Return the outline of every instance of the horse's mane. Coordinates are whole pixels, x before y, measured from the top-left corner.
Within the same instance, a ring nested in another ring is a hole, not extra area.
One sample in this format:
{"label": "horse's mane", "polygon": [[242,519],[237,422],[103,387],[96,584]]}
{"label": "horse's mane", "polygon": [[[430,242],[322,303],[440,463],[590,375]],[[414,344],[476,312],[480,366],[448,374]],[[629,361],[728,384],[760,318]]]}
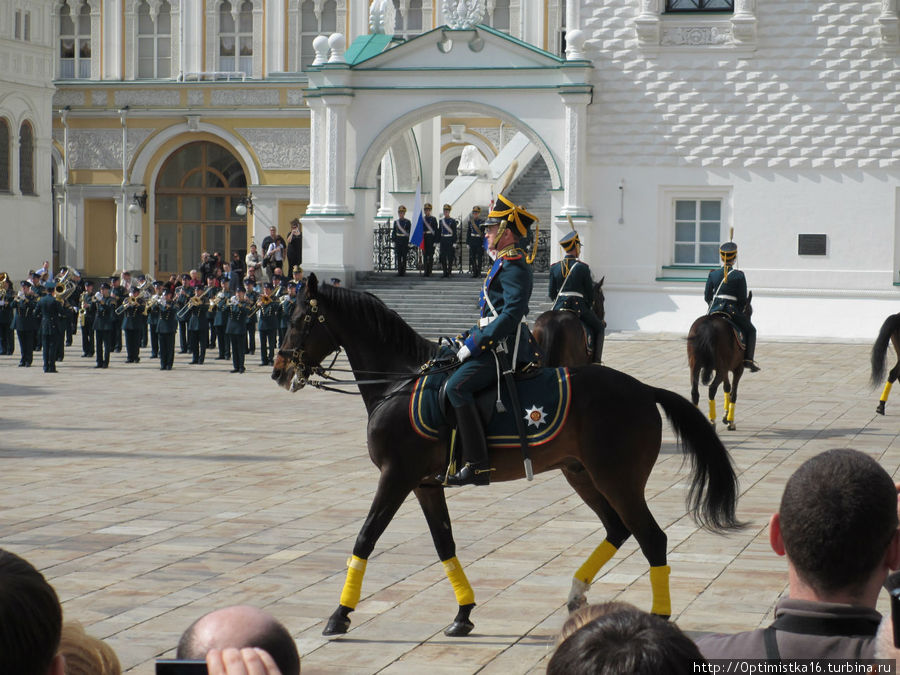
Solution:
{"label": "horse's mane", "polygon": [[367,339],[388,344],[395,353],[407,355],[416,362],[423,363],[431,358],[437,352],[437,345],[421,336],[403,320],[399,314],[385,305],[381,299],[371,293],[355,291],[350,289],[323,284],[318,287],[318,293],[326,303],[339,306],[352,316],[354,322]]}

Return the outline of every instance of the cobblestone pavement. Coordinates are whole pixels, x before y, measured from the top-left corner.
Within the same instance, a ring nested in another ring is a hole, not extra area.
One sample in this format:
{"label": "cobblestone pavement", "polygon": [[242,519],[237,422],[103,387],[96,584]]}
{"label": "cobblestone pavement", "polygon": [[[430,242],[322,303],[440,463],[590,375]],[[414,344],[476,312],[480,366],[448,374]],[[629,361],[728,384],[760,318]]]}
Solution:
{"label": "cobblestone pavement", "polygon": [[[337,605],[348,557],[374,491],[377,474],[365,451],[365,412],[359,398],[306,389],[290,395],[269,380],[269,369],[254,365],[244,375],[230,374],[230,362],[212,360],[192,367],[178,354],[173,372],[161,372],[149,357],[132,366],[116,353],[108,370],[98,370],[73,347],[56,375],[41,373],[38,356],[30,369],[16,367],[17,357],[0,357],[0,486],[0,545],[26,557],[44,572],[62,598],[66,618],[82,620],[89,632],[110,641],[131,673],[151,674],[155,657],[170,656],[182,630],[201,613],[227,604],[250,603],[269,609],[289,627],[301,650],[304,673],[543,673],[555,634],[566,616],[564,605],[573,572],[604,536],[598,521],[558,474],[449,493],[459,556],[476,591],[475,632],[465,639],[448,639],[441,634],[457,609],[416,500],[408,499],[377,545],[368,567],[351,631],[339,640],[321,637],[324,621]],[[744,377],[737,406],[737,432],[720,431],[740,473],[739,517],[752,522],[746,532],[722,537],[702,531],[685,515],[686,471],[667,428],[664,448],[647,488],[652,510],[668,536],[674,618],[687,631],[751,629],[767,622],[786,583],[786,564],[768,549],[767,522],[789,474],[806,458],[831,447],[853,447],[874,455],[893,476],[898,476],[900,400],[889,402],[885,418],[874,413],[879,391],[868,387],[869,344],[762,342],[757,354],[764,371]],[[684,340],[678,337],[615,334],[606,339],[606,364],[687,396],[689,392]],[[590,601],[622,599],[649,609],[648,563],[630,540],[600,574],[589,594]]]}

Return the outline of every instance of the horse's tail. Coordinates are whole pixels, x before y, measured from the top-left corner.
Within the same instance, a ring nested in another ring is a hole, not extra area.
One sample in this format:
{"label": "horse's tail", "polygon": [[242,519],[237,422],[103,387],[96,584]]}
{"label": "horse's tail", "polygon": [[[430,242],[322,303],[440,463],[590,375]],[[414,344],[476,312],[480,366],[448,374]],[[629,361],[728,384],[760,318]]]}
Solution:
{"label": "horse's tail", "polygon": [[886,350],[892,334],[900,328],[900,313],[889,316],[882,325],[871,352],[871,382],[873,386],[879,385],[884,378]]}
{"label": "horse's tail", "polygon": [[738,482],[729,453],[703,414],[685,398],[666,389],[654,388],[655,401],[661,405],[679,440],[683,455],[690,457],[692,478],[687,501],[690,512],[695,521],[707,530],[721,533],[727,530],[741,529],[747,525],[736,518],[736,506],[738,494]]}
{"label": "horse's tail", "polygon": [[700,369],[700,380],[703,385],[709,385],[716,364],[715,353],[714,324],[708,320],[698,322],[695,333],[687,338],[693,354],[694,368]]}

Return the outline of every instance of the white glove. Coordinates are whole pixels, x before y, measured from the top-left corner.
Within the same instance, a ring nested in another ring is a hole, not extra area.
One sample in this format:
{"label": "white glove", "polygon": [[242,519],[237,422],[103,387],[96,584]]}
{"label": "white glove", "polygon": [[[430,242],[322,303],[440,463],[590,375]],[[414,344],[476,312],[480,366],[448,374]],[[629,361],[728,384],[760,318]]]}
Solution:
{"label": "white glove", "polygon": [[460,348],[457,353],[457,357],[460,362],[464,362],[468,358],[471,356],[471,352],[467,346],[463,344]]}

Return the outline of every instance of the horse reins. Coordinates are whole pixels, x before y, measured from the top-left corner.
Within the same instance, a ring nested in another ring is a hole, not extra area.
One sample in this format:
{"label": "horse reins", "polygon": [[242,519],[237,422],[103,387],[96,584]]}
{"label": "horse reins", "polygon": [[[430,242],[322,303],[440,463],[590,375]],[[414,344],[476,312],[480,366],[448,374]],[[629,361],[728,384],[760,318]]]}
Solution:
{"label": "horse reins", "polygon": [[[361,395],[359,391],[345,391],[329,385],[341,386],[354,385],[388,384],[416,378],[420,373],[376,371],[358,371],[387,377],[362,380],[356,379],[342,380],[332,376],[330,372],[357,372],[352,369],[335,369],[334,365],[342,352],[343,348],[326,321],[325,314],[321,313],[316,298],[310,298],[306,303],[306,310],[298,339],[299,347],[289,351],[280,349],[277,354],[286,359],[295,371],[295,380],[300,380],[299,374],[306,371],[328,381],[330,385],[323,382],[310,380],[308,376],[303,378],[306,383],[315,388],[342,394]],[[314,366],[306,364],[303,357],[305,351],[303,347],[312,329],[314,320],[320,323],[327,333],[334,349],[334,355],[329,366],[323,368],[321,364]],[[451,370],[456,366],[443,366],[430,372],[442,372]],[[314,315],[319,315],[315,320]]]}

